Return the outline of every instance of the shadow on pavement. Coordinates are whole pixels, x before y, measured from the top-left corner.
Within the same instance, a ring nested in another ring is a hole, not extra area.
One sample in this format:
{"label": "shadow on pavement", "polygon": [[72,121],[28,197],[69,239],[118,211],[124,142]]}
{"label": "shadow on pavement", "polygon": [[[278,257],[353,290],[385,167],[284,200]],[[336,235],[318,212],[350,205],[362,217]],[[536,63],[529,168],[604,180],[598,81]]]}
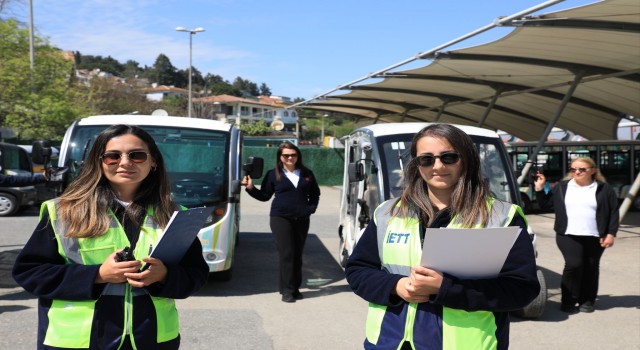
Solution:
{"label": "shadow on pavement", "polygon": [[0,288],[11,288],[18,287],[18,285],[13,279],[11,273],[15,260],[17,256],[21,249],[13,249],[11,250],[0,251]]}
{"label": "shadow on pavement", "polygon": [[[272,233],[240,232],[240,244],[236,247],[234,264],[231,281],[225,282],[218,281],[213,276],[209,278],[209,282],[196,294],[203,296],[239,296],[278,292],[278,259],[275,242]],[[306,298],[351,291],[347,285],[331,286],[331,284],[344,279],[344,271],[315,234],[310,233],[306,241],[303,258],[303,283],[302,288],[307,290],[303,291]]]}

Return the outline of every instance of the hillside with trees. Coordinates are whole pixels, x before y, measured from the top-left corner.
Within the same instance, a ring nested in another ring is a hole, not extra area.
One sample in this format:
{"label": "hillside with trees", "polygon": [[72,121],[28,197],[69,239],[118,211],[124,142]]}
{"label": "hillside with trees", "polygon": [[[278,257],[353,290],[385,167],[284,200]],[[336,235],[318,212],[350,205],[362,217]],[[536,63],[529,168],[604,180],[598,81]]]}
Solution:
{"label": "hillside with trees", "polygon": [[[71,54],[53,46],[42,38],[34,37],[34,65],[30,65],[29,32],[25,25],[11,19],[0,18],[0,128],[13,130],[13,135],[2,135],[4,139],[10,139],[14,142],[28,143],[35,138],[44,138],[60,142],[67,127],[74,121],[84,116],[107,114],[150,114],[157,109],[164,109],[171,115],[186,115],[188,102],[186,96],[165,98],[161,101],[149,101],[141,90],[155,84],[188,89],[188,69],[177,69],[165,54],[160,53],[152,66],[142,66],[132,59],[123,63],[110,56],[85,55],[77,51]],[[203,74],[193,66],[192,87],[195,95],[204,96],[227,94],[240,97],[271,96],[272,92],[266,83],[257,84],[240,76],[231,81],[225,80],[222,76],[211,73]],[[321,128],[325,130],[325,134],[340,137],[353,128],[354,122],[345,117],[335,116],[330,119],[310,110],[298,110],[303,139],[319,138]],[[100,72],[100,78],[84,79],[80,72]],[[293,102],[304,100],[298,96]]]}

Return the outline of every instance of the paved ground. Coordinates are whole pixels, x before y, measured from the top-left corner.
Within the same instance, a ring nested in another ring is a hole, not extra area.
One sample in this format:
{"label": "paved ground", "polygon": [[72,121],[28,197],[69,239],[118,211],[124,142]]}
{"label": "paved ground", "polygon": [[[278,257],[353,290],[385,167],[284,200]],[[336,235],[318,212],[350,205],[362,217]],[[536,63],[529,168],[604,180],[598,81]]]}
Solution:
{"label": "paved ground", "polygon": [[[312,219],[311,232],[306,245],[304,275],[306,282],[302,291],[307,298],[294,304],[282,303],[276,290],[277,263],[273,240],[268,228],[268,203],[261,203],[243,195],[242,202],[241,242],[238,248],[233,280],[225,283],[212,280],[195,296],[178,302],[181,318],[184,349],[260,349],[293,350],[360,349],[363,340],[366,303],[352,293],[345,282],[342,270],[336,262],[339,188],[323,187],[320,208]],[[549,296],[545,311],[539,319],[525,320],[514,317],[511,329],[511,348],[531,350],[562,349],[640,349],[640,212],[630,212],[624,221],[615,246],[604,254],[601,267],[600,294],[594,313],[569,315],[559,312],[559,280],[563,262],[555,243],[552,230],[553,214],[529,215],[530,224],[537,229],[538,263],[546,278]],[[7,274],[14,252],[26,242],[37,221],[35,210],[18,217],[0,219],[0,349],[35,349],[36,300],[16,286]]]}

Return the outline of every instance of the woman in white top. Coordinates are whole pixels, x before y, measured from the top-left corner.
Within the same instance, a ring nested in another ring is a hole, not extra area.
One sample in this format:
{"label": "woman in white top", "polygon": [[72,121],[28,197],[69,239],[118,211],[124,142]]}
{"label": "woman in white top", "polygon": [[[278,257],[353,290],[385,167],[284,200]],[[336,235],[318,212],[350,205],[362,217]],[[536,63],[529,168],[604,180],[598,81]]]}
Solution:
{"label": "woman in white top", "polygon": [[556,234],[556,241],[565,261],[561,283],[561,310],[568,313],[581,312],[593,312],[598,289],[599,271],[599,262],[605,248],[613,246],[619,223],[618,200],[615,191],[607,184],[592,158],[584,157],[573,160],[570,167],[570,174],[556,185],[550,193],[543,192],[546,179],[542,173],[538,173],[534,183],[538,202],[542,208],[554,208],[556,213],[554,227]]}

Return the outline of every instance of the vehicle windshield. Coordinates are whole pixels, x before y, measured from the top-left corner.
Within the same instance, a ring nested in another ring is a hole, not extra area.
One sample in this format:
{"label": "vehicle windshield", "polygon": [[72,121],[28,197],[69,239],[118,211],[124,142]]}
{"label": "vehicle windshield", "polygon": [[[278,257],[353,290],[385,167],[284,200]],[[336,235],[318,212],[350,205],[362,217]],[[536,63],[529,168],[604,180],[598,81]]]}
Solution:
{"label": "vehicle windshield", "polygon": [[[488,183],[492,194],[495,198],[509,202],[514,202],[510,185],[511,174],[507,174],[505,170],[510,168],[506,158],[503,145],[499,144],[500,139],[483,137],[471,136],[477,147],[481,162],[481,168],[485,179]],[[403,188],[404,172],[405,167],[411,159],[410,151],[413,134],[406,134],[404,135],[392,135],[378,138],[378,146],[380,151],[382,168],[381,171],[385,173],[385,178],[390,180],[385,185],[385,198],[395,198],[400,196]]]}
{"label": "vehicle windshield", "polygon": [[17,147],[0,145],[0,173],[8,175],[31,175],[32,167],[26,152]]}
{"label": "vehicle windshield", "polygon": [[[164,158],[165,165],[171,184],[172,196],[178,203],[187,207],[209,206],[227,201],[228,175],[229,133],[220,131],[171,127],[149,126],[140,126],[153,137]],[[69,166],[69,177],[66,182],[67,184],[78,175],[96,137],[106,126],[78,126],[71,136],[64,166]]]}

